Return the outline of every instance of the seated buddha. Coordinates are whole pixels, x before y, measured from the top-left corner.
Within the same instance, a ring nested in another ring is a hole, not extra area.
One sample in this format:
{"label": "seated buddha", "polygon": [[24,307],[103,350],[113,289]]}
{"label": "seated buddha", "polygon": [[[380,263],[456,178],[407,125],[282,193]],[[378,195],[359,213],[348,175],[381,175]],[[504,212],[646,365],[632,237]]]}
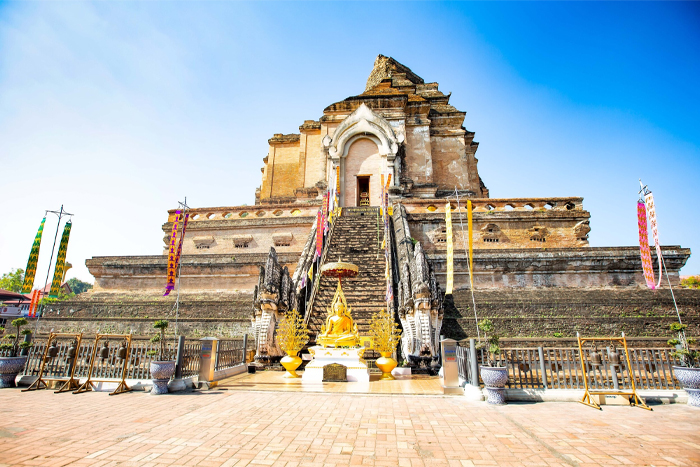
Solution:
{"label": "seated buddha", "polygon": [[352,319],[346,311],[346,307],[341,300],[337,300],[333,305],[333,313],[329,313],[326,324],[322,326],[321,331],[316,341],[324,347],[355,347],[359,341],[359,334],[357,328]]}

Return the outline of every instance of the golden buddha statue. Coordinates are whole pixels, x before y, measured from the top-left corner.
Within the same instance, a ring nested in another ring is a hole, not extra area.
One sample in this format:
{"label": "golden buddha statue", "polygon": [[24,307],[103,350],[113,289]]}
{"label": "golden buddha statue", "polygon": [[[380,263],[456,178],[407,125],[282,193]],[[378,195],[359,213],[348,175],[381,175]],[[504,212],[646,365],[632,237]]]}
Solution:
{"label": "golden buddha statue", "polygon": [[328,317],[317,338],[317,343],[324,347],[354,347],[358,345],[359,341],[359,335],[358,330],[351,317],[351,311],[348,306],[339,283],[331,307],[328,308]]}

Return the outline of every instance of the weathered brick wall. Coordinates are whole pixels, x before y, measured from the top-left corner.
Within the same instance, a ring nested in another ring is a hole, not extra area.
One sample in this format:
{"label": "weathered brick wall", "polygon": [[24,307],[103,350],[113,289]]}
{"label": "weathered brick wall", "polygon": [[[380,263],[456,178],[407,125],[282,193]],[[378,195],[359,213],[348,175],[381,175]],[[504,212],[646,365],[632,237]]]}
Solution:
{"label": "weathered brick wall", "polygon": [[173,332],[177,315],[179,333],[192,337],[216,336],[221,337],[236,337],[250,332],[252,302],[252,293],[240,293],[238,294],[188,294],[181,297],[178,314],[174,309],[175,297],[159,297],[155,295],[139,294],[83,294],[76,299],[58,302],[47,306],[40,321],[41,332],[46,332],[52,329],[56,332],[77,332],[82,331],[87,333],[102,332],[127,333],[132,332],[138,335],[153,335],[152,323],[158,319],[167,319],[170,323],[169,329]]}
{"label": "weathered brick wall", "polygon": [[[630,290],[592,289],[541,289],[516,291],[502,290],[480,290],[475,292],[477,315],[480,320],[487,318],[494,322],[497,334],[506,337],[529,337],[554,338],[556,332],[564,337],[575,337],[577,331],[586,336],[619,336],[622,331],[629,337],[651,337],[670,338],[672,333],[668,329],[668,324],[678,321],[669,290],[652,291],[640,289]],[[457,290],[451,299],[446,300],[442,334],[447,337],[459,340],[477,335],[470,290]],[[682,319],[689,325],[689,335],[700,335],[700,290],[675,290],[675,293]]]}

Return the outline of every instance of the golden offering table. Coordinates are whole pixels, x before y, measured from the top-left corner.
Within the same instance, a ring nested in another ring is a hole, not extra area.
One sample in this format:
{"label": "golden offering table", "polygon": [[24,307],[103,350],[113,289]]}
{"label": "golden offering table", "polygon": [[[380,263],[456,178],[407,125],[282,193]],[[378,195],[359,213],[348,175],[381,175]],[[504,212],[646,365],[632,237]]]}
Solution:
{"label": "golden offering table", "polygon": [[368,367],[363,358],[365,348],[331,348],[319,346],[315,346],[308,349],[314,358],[305,368],[302,378],[302,383],[313,382],[323,382],[324,366],[335,363],[347,367],[347,382],[370,382],[370,375]]}

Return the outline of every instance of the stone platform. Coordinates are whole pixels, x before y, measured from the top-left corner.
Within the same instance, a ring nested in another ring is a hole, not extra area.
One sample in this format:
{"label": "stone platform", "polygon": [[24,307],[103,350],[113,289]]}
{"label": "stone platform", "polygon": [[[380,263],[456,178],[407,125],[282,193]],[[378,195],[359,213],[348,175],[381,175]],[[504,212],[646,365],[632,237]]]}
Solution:
{"label": "stone platform", "polygon": [[362,358],[365,348],[326,348],[319,346],[315,346],[308,349],[314,358],[305,368],[302,378],[302,382],[323,382],[323,370],[324,366],[335,363],[343,365],[347,368],[347,378],[348,382],[370,382],[369,370],[366,363]]}

